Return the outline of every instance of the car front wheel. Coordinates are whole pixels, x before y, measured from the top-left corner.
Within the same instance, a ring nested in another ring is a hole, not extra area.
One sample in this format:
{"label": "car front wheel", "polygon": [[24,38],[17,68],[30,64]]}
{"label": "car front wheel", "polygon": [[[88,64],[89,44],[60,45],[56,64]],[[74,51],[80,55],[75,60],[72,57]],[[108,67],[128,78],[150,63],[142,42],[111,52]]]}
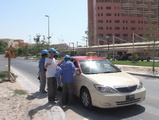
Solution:
{"label": "car front wheel", "polygon": [[84,88],[83,90],[82,88],[81,95],[81,101],[83,105],[86,109],[91,109],[92,107],[92,103],[90,94],[88,90],[89,89]]}

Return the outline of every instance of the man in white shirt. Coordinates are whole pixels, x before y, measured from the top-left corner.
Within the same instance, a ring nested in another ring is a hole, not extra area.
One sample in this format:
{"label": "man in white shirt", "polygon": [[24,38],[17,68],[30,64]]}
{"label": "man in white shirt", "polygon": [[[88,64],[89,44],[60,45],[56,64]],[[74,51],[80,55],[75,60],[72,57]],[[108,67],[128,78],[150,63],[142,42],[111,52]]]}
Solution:
{"label": "man in white shirt", "polygon": [[49,50],[49,54],[48,58],[46,58],[45,62],[46,76],[47,80],[48,92],[48,101],[50,102],[54,102],[55,100],[57,89],[57,82],[55,76],[56,71],[57,67],[57,66],[54,56],[56,52],[57,51],[53,48],[50,48]]}

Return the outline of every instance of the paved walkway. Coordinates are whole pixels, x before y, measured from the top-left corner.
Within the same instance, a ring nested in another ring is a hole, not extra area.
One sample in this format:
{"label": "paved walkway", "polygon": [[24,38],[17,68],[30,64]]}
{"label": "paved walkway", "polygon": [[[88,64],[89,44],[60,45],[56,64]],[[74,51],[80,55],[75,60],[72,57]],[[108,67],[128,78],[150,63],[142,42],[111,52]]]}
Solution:
{"label": "paved walkway", "polygon": [[0,71],[8,71],[8,58],[4,58],[5,55],[0,55]]}
{"label": "paved walkway", "polygon": [[[40,107],[36,109],[36,111],[40,110],[43,114],[39,117],[41,118],[37,118],[37,120],[66,120],[66,117],[64,112],[60,106],[55,102],[56,103],[48,103],[47,96],[47,94],[41,94],[39,91],[38,93],[39,89],[39,88],[31,82],[25,78],[22,74],[18,72],[15,68],[11,67],[11,71],[18,76],[18,77],[16,81],[21,85],[23,89],[29,91],[30,94],[31,92],[32,96],[32,97],[39,98],[37,102],[41,104],[41,106],[38,106]],[[47,109],[48,106],[50,106],[50,109]]]}

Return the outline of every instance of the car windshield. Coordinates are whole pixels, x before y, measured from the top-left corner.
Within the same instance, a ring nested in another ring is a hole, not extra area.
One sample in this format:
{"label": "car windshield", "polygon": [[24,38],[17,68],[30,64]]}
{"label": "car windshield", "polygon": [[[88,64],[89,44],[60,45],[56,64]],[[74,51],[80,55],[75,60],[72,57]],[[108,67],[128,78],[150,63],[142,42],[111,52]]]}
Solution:
{"label": "car windshield", "polygon": [[93,74],[108,73],[121,72],[120,70],[109,61],[105,59],[98,59],[96,60],[81,60],[79,61],[81,69],[84,74]]}

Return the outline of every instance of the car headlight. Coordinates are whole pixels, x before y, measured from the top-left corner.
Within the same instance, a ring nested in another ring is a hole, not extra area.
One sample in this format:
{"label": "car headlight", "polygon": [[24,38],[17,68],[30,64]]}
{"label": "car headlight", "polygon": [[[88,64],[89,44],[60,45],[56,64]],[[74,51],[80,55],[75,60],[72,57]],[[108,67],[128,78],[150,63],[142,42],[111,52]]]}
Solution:
{"label": "car headlight", "polygon": [[99,91],[105,93],[116,93],[118,92],[114,89],[110,87],[97,84],[95,84],[94,87]]}
{"label": "car headlight", "polygon": [[138,89],[141,89],[143,86],[143,82],[142,84],[141,80],[138,86]]}

